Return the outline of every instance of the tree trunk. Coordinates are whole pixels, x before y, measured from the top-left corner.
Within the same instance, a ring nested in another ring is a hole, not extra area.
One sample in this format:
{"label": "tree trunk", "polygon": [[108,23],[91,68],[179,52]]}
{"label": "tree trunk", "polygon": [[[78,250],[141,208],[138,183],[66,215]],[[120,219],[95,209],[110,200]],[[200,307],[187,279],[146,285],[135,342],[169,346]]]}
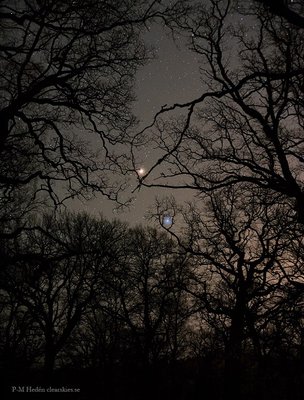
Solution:
{"label": "tree trunk", "polygon": [[46,351],[45,355],[45,359],[44,366],[46,373],[49,376],[51,376],[53,372],[55,363],[55,353],[52,351]]}
{"label": "tree trunk", "polygon": [[56,354],[55,346],[54,346],[52,334],[49,332],[47,332],[46,336],[44,360],[44,365],[45,375],[47,379],[52,377],[52,376],[54,369]]}
{"label": "tree trunk", "polygon": [[235,306],[232,317],[229,340],[226,348],[226,352],[224,378],[224,387],[225,393],[224,398],[238,400],[243,399],[242,392],[244,373],[241,360],[242,352],[242,344],[244,332],[246,304],[245,297],[240,293],[238,293]]}

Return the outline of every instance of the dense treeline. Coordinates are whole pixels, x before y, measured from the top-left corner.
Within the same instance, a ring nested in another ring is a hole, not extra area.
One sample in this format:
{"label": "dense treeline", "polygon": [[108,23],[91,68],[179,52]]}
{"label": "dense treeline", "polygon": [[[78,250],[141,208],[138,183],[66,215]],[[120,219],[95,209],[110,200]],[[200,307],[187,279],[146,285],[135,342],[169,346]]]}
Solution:
{"label": "dense treeline", "polygon": [[290,221],[283,208],[274,204],[265,206],[253,199],[248,207],[236,193],[230,193],[230,202],[223,193],[206,201],[204,212],[197,210],[192,204],[184,213],[185,223],[182,235],[170,235],[158,228],[130,227],[122,222],[90,217],[86,214],[45,215],[37,224],[41,229],[29,230],[6,242],[6,265],[1,271],[1,366],[8,378],[9,386],[19,385],[22,379],[41,385],[62,380],[67,384],[80,386],[83,393],[93,388],[109,398],[133,397],[170,398],[195,398],[208,392],[220,399],[229,391],[239,389],[241,395],[251,396],[264,393],[284,397],[291,389],[294,397],[302,384],[303,367],[302,284],[300,279],[302,267],[301,236],[296,237],[296,226],[290,227]]}

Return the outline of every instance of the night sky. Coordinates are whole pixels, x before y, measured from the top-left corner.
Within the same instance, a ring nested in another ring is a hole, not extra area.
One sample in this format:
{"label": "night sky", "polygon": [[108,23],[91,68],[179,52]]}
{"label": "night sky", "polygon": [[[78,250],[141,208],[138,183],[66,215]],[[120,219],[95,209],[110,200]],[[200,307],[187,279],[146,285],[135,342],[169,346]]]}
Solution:
{"label": "night sky", "polygon": [[[148,63],[138,71],[135,91],[137,100],[134,104],[134,113],[140,122],[137,129],[139,130],[151,123],[156,112],[160,110],[163,105],[173,103],[177,101],[181,102],[188,101],[200,95],[202,91],[200,85],[199,64],[195,54],[187,49],[185,39],[181,37],[173,39],[161,26],[154,24],[144,35],[145,42],[148,47],[153,47],[156,56],[154,60]],[[91,200],[80,203],[79,199],[68,203],[68,208],[76,210],[83,210],[96,215],[101,213],[107,218],[111,219],[116,217],[134,224],[145,223],[145,215],[148,209],[153,205],[155,196],[166,196],[170,191],[144,188],[131,195],[131,191],[137,183],[134,173],[133,186],[124,193],[124,200],[131,196],[136,196],[135,200],[129,208],[116,212],[116,204],[99,195]],[[138,167],[145,168],[151,164],[157,154],[152,148],[146,148]],[[175,192],[176,199],[181,201],[190,200],[193,195],[189,192]]]}
{"label": "night sky", "polygon": [[[165,105],[170,105],[177,102],[181,103],[189,101],[201,96],[206,89],[202,83],[199,71],[199,60],[196,54],[188,49],[186,37],[177,36],[173,39],[169,31],[158,24],[149,26],[147,31],[143,35],[144,41],[148,48],[154,48],[155,58],[138,71],[135,88],[136,100],[134,104],[134,113],[139,120],[138,131],[151,123],[155,114]],[[130,182],[129,190],[124,193],[123,199],[127,200],[131,195],[136,197],[129,208],[118,211],[116,204],[99,195],[91,200],[82,202],[78,200],[71,201],[67,204],[69,208],[78,211],[83,210],[95,215],[102,214],[108,219],[118,218],[132,224],[147,223],[145,216],[154,203],[155,196],[162,197],[172,194],[172,190],[152,188],[144,188],[132,194],[132,190],[137,184],[134,173],[134,180]],[[158,154],[151,146],[146,148],[138,162],[138,168],[144,171],[157,159]],[[192,200],[194,191],[174,190],[174,196],[178,203]],[[237,13],[230,16],[232,22],[249,23],[254,33],[254,24],[250,17],[244,17]]]}

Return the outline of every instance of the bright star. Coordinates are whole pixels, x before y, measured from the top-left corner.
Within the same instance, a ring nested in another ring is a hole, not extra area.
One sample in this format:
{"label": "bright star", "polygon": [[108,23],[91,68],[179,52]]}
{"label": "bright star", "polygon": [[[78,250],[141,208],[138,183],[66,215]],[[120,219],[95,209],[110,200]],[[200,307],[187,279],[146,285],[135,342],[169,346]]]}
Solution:
{"label": "bright star", "polygon": [[145,173],[145,169],[141,167],[141,168],[137,171],[140,176],[143,176]]}
{"label": "bright star", "polygon": [[166,216],[163,217],[163,225],[166,226],[172,225],[173,220],[171,216],[166,215]]}

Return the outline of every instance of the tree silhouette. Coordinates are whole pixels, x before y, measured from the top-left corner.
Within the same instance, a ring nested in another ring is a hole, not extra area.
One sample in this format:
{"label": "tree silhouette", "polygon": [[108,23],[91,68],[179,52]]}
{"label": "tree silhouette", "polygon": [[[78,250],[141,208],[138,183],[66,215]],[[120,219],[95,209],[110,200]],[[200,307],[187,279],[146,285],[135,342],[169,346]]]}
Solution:
{"label": "tree silhouette", "polygon": [[140,227],[129,230],[126,242],[125,254],[121,262],[121,266],[117,273],[112,276],[113,284],[117,291],[121,305],[124,320],[133,335],[137,353],[144,367],[148,367],[171,348],[174,353],[178,351],[176,345],[178,325],[174,326],[171,318],[176,318],[182,326],[182,316],[179,312],[184,308],[183,300],[175,295],[178,281],[183,279],[183,273],[186,269],[185,260],[174,257],[174,245],[165,234],[160,233],[155,229],[150,228],[144,229]]}
{"label": "tree silhouette", "polygon": [[116,201],[123,184],[115,180],[115,172],[125,173],[128,168],[126,146],[129,140],[129,134],[136,121],[130,107],[134,99],[133,90],[134,77],[137,70],[149,57],[140,38],[140,32],[148,21],[167,19],[180,13],[181,6],[178,2],[168,6],[153,1],[147,3],[141,0],[105,1],[86,0],[82,1],[59,0],[55,2],[46,0],[40,1],[33,0],[16,2],[6,1],[1,3],[0,24],[2,33],[0,61],[1,65],[0,136],[0,150],[1,156],[0,177],[1,199],[17,188],[34,184],[33,199],[43,192],[56,204],[71,196],[86,196],[93,192],[99,192]]}
{"label": "tree silhouette", "polygon": [[[18,304],[24,308],[36,327],[38,327],[43,338],[41,343],[44,355],[44,367],[48,375],[52,373],[58,353],[63,349],[72,332],[79,323],[90,303],[94,298],[98,287],[100,291],[100,278],[105,268],[109,268],[111,264],[111,249],[120,234],[120,224],[111,224],[103,220],[95,221],[86,215],[72,215],[66,214],[60,221],[52,216],[46,216],[42,224],[45,230],[49,230],[58,241],[52,240],[42,232],[32,231],[19,237],[18,254],[22,253],[20,248],[23,248],[23,257],[13,265],[8,265],[2,276],[2,288],[9,293],[13,293]],[[29,258],[25,257],[28,252]]]}
{"label": "tree silhouette", "polygon": [[257,0],[255,1],[261,3],[267,8],[274,14],[283,17],[287,21],[295,26],[295,27],[304,28],[303,6],[300,1],[286,0],[279,0],[275,1],[269,0]]}
{"label": "tree silhouette", "polygon": [[[202,96],[186,103],[163,107],[155,117],[151,137],[161,151],[161,155],[147,173],[140,178],[139,185],[150,187],[160,187],[188,189],[198,192],[209,192],[225,187],[247,183],[255,187],[259,187],[283,195],[297,213],[299,221],[303,222],[303,184],[301,172],[303,163],[302,131],[303,127],[302,80],[303,76],[302,31],[293,29],[279,18],[272,18],[267,14],[252,16],[248,23],[256,24],[255,33],[244,26],[231,25],[228,17],[233,10],[229,2],[222,2],[211,0],[208,7],[202,6],[192,17],[180,22],[181,29],[191,33],[191,49],[202,59]],[[164,119],[170,111],[179,111],[182,115],[177,119]],[[237,45],[237,52],[232,50],[231,43]]]}
{"label": "tree silhouette", "polygon": [[[225,348],[225,390],[231,396],[241,398],[246,394],[244,358],[247,350],[252,348],[258,363],[263,359],[261,330],[266,329],[271,320],[280,320],[279,314],[290,279],[295,279],[295,274],[299,264],[292,255],[292,246],[296,229],[292,214],[284,204],[279,204],[265,192],[260,190],[255,193],[249,185],[247,192],[244,188],[229,187],[205,197],[204,208],[191,203],[175,212],[181,216],[178,228],[170,228],[170,232],[184,251],[193,255],[191,281],[183,288],[194,298],[196,311],[209,327],[209,332],[221,332],[222,341]],[[157,210],[162,214],[160,202]],[[162,205],[168,209],[168,201]],[[173,203],[171,209],[178,208]]]}

